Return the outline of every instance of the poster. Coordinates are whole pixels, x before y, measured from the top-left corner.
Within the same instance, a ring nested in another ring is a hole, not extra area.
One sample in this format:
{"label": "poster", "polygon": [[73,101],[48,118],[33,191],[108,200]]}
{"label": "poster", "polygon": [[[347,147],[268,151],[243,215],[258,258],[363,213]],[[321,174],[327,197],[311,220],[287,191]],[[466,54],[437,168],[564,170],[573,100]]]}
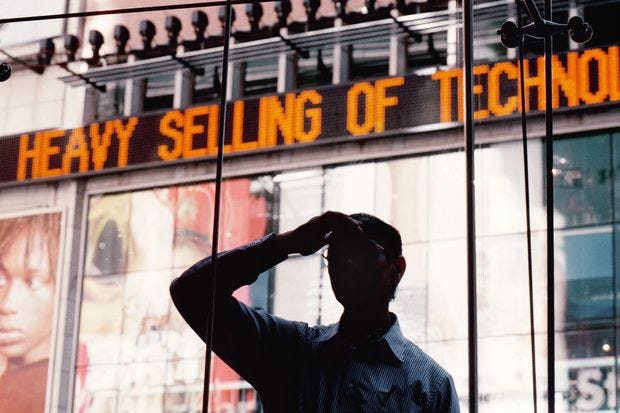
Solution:
{"label": "poster", "polygon": [[[195,262],[211,254],[215,184],[205,183],[91,197],[88,215],[88,225],[75,380],[74,411],[84,413],[200,411],[202,403],[205,345],[183,320],[170,301],[169,283]],[[222,194],[220,250],[229,249],[264,235],[267,220],[265,198],[251,194],[251,179],[239,179],[224,182]],[[212,368],[212,412],[253,412],[257,407],[255,391],[220,360],[214,357]],[[235,295],[242,301],[250,303],[249,288],[241,288]]]}
{"label": "poster", "polygon": [[61,213],[45,213],[4,219],[0,219],[0,413],[36,413],[44,411],[51,346],[53,335],[52,330],[56,295]]}

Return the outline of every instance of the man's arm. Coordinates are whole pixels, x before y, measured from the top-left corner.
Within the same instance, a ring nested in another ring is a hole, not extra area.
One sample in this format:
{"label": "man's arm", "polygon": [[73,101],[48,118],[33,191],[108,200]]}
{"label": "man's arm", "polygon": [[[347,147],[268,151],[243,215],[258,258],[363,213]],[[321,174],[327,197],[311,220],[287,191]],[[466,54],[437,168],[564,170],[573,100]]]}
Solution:
{"label": "man's arm", "polygon": [[[271,341],[290,341],[296,329],[294,323],[278,319],[266,313],[257,311],[236,300],[231,294],[239,287],[250,284],[262,273],[288,257],[288,250],[285,241],[286,237],[272,234],[241,247],[218,254],[217,276],[216,280],[213,349],[216,354],[246,380],[258,389],[262,388],[264,381],[265,365],[270,362],[267,356]],[[212,257],[207,257],[192,266],[172,282],[170,289],[172,299],[179,312],[192,329],[205,341],[206,325],[209,312],[208,306]]]}
{"label": "man's arm", "polygon": [[[293,253],[310,255],[326,244],[326,235],[333,231],[361,231],[355,222],[345,215],[337,212],[327,212],[314,218],[292,231],[277,235],[271,235],[247,245],[219,254],[217,258],[217,272],[215,286],[214,350],[220,357],[243,377],[255,386],[260,386],[262,377],[265,373],[265,366],[269,366],[271,370],[278,369],[276,363],[285,362],[283,355],[291,352],[290,345],[296,338],[298,324],[278,318],[261,311],[256,311],[233,298],[232,293],[241,286],[253,283],[261,273],[280,263]],[[207,300],[213,292],[209,291],[212,262],[212,257],[208,257],[195,264],[172,282],[170,289],[172,300],[182,316],[194,331],[204,340],[208,315]]]}
{"label": "man's arm", "polygon": [[[218,272],[215,287],[216,304],[221,304],[232,297],[232,293],[242,286],[252,284],[261,273],[283,261],[288,257],[289,251],[285,242],[286,238],[285,234],[278,236],[271,234],[263,238],[241,247],[218,254]],[[209,289],[212,264],[212,257],[208,257],[193,265],[171,283],[170,290],[171,298],[179,312],[192,329],[205,341],[207,313],[207,300],[211,293]]]}
{"label": "man's arm", "polygon": [[447,376],[443,381],[441,388],[438,392],[438,396],[432,413],[460,413],[459,401],[454,384],[453,380],[451,376]]}
{"label": "man's arm", "polygon": [[[329,211],[314,218],[293,230],[277,235],[271,235],[242,247],[218,254],[218,272],[215,287],[216,303],[232,295],[235,290],[244,285],[252,284],[260,274],[285,260],[289,254],[298,253],[304,255],[310,255],[326,244],[325,236],[332,231],[347,232],[361,232],[357,223],[344,214],[336,212]],[[212,257],[207,257],[192,266],[171,283],[170,291],[173,302],[185,320],[204,341],[206,321],[206,297],[210,296],[208,277],[211,272]]]}

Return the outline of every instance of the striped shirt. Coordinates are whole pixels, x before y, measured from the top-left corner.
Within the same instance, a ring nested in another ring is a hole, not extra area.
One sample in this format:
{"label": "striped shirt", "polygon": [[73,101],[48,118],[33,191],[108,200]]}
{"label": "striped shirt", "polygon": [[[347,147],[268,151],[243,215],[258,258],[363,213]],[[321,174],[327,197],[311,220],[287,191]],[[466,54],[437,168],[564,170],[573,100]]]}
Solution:
{"label": "striped shirt", "polygon": [[[214,323],[214,352],[258,390],[266,413],[317,412],[326,413],[377,412],[459,413],[459,405],[452,378],[438,363],[402,335],[397,318],[392,314],[393,323],[387,332],[378,340],[359,346],[348,345],[338,332],[338,324],[312,327],[305,323],[286,320],[252,308],[238,301],[229,294],[224,294],[216,299],[216,315]],[[211,260],[207,258],[196,264],[172,283],[171,290],[175,304],[190,326],[203,338],[205,321],[203,296]],[[265,248],[267,239],[221,254],[218,261],[218,279],[229,277],[249,280],[281,261],[286,257],[270,257]]]}

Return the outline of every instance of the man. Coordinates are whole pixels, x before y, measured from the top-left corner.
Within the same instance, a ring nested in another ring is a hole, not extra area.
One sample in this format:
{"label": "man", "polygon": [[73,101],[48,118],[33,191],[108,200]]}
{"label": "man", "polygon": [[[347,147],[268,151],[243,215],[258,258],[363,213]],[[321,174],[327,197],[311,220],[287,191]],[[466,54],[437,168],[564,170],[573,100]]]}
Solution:
{"label": "man", "polygon": [[[396,412],[451,413],[459,412],[458,401],[451,376],[420,349],[402,336],[396,316],[389,312],[389,304],[406,267],[400,235],[396,229],[368,213],[348,215],[330,211],[312,219],[294,230],[277,235],[272,234],[250,244],[218,255],[218,271],[215,295],[214,352],[259,391],[265,412]],[[328,245],[326,257],[333,292],[345,309],[338,324],[310,327],[305,323],[285,320],[250,308],[232,297],[232,293],[241,286],[251,284],[263,272],[283,261],[291,254],[309,255]],[[172,299],[185,320],[204,339],[207,313],[205,302],[211,262],[210,257],[195,264],[171,284]]]}

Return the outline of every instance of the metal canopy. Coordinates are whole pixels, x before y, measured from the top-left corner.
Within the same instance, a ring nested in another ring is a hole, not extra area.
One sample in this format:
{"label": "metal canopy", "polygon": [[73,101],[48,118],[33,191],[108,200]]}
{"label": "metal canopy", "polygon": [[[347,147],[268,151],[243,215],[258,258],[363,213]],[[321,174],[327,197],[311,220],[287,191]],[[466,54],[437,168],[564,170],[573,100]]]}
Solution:
{"label": "metal canopy", "polygon": [[[286,36],[287,39],[300,49],[309,51],[332,46],[336,44],[350,44],[357,42],[386,39],[396,31],[405,32],[396,25],[392,19],[387,18],[357,24],[312,31]],[[60,77],[60,80],[71,86],[81,86],[86,84],[84,77],[93,83],[100,84],[129,79],[137,79],[182,69],[183,65],[171,56],[162,56],[143,60],[93,68],[81,74],[83,78],[73,75]],[[401,16],[397,19],[411,31],[422,34],[441,32],[459,24],[460,10],[443,10],[441,11]],[[230,48],[229,62],[237,62],[274,56],[292,49],[278,36],[254,41],[232,44]],[[222,64],[223,46],[200,50],[176,55],[190,66],[197,67]],[[504,15],[503,9],[510,0],[499,0],[478,6],[481,11],[495,8],[500,15]]]}
{"label": "metal canopy", "polygon": [[[286,36],[286,38],[299,49],[309,51],[330,47],[336,44],[348,44],[385,39],[397,32],[407,33],[389,18],[312,31]],[[89,69],[80,76],[72,75],[60,77],[60,80],[71,86],[82,86],[86,84],[85,78],[92,83],[99,84],[130,79],[138,79],[172,72],[184,68],[183,64],[171,56],[162,56],[143,60]],[[412,32],[421,34],[440,33],[452,28],[462,26],[462,10],[458,9],[411,14],[397,17],[398,22]],[[497,0],[486,2],[480,2],[473,6],[476,25],[473,29],[473,36],[479,44],[497,42],[494,27],[497,21],[506,18],[508,8],[513,5],[513,0]],[[281,38],[275,36],[270,38],[253,41],[231,44],[229,62],[237,62],[274,57],[283,52],[293,51]],[[188,52],[176,56],[192,67],[218,66],[222,63],[223,46]],[[614,0],[580,0],[579,5],[592,5],[610,2]],[[555,10],[569,10],[568,0],[558,0]],[[207,72],[213,72],[207,67]]]}

